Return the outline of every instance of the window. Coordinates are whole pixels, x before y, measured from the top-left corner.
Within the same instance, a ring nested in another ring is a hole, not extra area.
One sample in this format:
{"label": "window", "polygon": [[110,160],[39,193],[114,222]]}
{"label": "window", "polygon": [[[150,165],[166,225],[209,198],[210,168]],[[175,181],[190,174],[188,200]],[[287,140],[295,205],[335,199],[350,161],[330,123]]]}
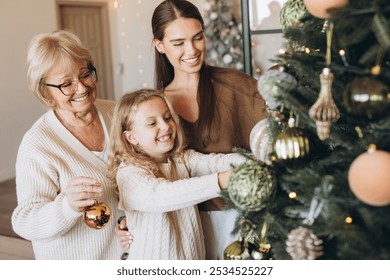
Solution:
{"label": "window", "polygon": [[285,42],[283,35],[279,18],[280,11],[283,5],[288,0],[241,0],[243,28],[242,32],[243,34],[244,62],[244,69],[246,73],[255,77],[260,75],[269,69],[274,64],[269,60],[276,58],[279,49],[282,48]]}

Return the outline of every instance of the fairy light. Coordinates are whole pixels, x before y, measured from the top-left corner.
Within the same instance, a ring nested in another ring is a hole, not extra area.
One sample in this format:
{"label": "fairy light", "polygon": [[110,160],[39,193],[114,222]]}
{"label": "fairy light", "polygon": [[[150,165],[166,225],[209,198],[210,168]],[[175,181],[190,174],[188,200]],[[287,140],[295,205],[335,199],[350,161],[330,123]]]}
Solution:
{"label": "fairy light", "polygon": [[298,195],[294,192],[290,192],[288,196],[289,196],[290,199],[295,199],[297,196]]}
{"label": "fairy light", "polygon": [[346,54],[345,50],[341,49],[339,52],[339,54],[343,62],[344,66],[348,67],[349,65],[346,59]]}
{"label": "fairy light", "polygon": [[353,220],[352,219],[352,218],[348,216],[348,217],[345,218],[345,221],[347,224],[351,224]]}

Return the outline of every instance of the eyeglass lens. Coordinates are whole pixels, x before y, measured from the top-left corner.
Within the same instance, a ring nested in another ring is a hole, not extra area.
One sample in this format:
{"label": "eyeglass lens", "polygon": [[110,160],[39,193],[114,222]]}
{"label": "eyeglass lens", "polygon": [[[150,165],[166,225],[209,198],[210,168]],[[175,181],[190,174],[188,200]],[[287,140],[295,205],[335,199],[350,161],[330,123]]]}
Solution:
{"label": "eyeglass lens", "polygon": [[95,71],[91,70],[81,75],[77,81],[74,81],[64,84],[60,86],[60,90],[66,95],[70,95],[74,94],[77,90],[78,86],[79,81],[80,82],[85,86],[89,86],[93,85],[96,81],[96,76]]}

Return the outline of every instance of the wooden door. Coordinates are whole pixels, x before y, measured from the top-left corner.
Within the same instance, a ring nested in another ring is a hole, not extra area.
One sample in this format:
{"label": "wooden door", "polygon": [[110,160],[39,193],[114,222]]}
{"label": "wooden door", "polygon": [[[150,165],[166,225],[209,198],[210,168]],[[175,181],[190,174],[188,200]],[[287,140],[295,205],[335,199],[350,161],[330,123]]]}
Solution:
{"label": "wooden door", "polygon": [[105,6],[101,4],[63,4],[59,3],[60,28],[72,31],[79,36],[79,37],[84,44],[90,51],[94,60],[98,76],[98,98],[109,99],[114,100],[114,95],[111,56],[108,31],[108,20],[106,15],[107,11]]}

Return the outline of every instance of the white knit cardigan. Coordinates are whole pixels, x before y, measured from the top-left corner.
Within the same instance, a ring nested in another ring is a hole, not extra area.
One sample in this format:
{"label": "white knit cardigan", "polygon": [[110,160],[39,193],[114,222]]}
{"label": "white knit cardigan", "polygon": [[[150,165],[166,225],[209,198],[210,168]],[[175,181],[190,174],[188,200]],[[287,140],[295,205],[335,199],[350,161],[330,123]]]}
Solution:
{"label": "white knit cardigan", "polygon": [[[217,172],[221,172],[230,168],[232,164],[238,165],[244,161],[244,157],[237,154],[202,154],[189,149],[185,154],[183,160],[175,160],[178,171],[179,180],[171,181],[153,176],[141,168],[133,165],[121,165],[116,176],[119,190],[119,208],[125,210],[129,231],[134,235],[134,240],[130,247],[128,259],[154,259],[158,260],[169,259],[184,259],[189,260],[205,258],[204,238],[198,211],[196,204],[220,195],[220,189],[218,183]],[[171,162],[160,165],[165,176],[170,179]]]}
{"label": "white knit cardigan", "polygon": [[[33,248],[36,259],[85,259],[89,260],[102,259],[120,259],[121,248],[114,229],[118,217],[124,213],[118,210],[118,200],[108,178],[108,165],[90,151],[62,125],[55,115],[52,109],[39,118],[36,122],[24,136],[17,155],[16,170],[17,208],[13,211],[12,222],[14,231],[23,238],[32,241]],[[68,181],[79,176],[85,176],[97,179],[103,188],[103,196],[98,200],[108,204],[113,212],[108,226],[99,230],[90,228],[83,222],[83,212],[76,212],[70,207],[64,194]],[[95,105],[104,120],[108,132],[109,131],[114,105],[113,101],[96,100]]]}

